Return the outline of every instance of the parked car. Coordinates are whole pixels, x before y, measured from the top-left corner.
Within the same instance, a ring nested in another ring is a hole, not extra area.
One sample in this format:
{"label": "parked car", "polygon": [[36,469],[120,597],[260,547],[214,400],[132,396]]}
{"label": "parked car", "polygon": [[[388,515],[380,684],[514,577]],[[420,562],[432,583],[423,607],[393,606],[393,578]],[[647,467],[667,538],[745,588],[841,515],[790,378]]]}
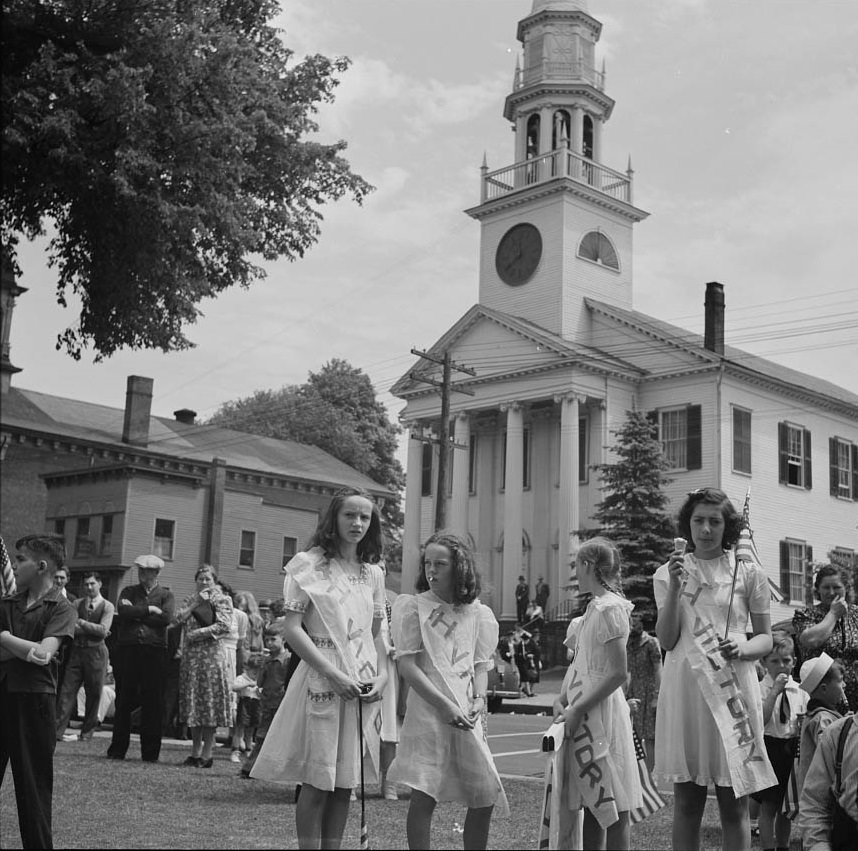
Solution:
{"label": "parked car", "polygon": [[498,650],[493,653],[494,667],[488,672],[487,695],[487,710],[493,713],[499,711],[503,699],[516,699],[521,696],[520,687],[520,678],[518,670],[514,663],[503,658]]}

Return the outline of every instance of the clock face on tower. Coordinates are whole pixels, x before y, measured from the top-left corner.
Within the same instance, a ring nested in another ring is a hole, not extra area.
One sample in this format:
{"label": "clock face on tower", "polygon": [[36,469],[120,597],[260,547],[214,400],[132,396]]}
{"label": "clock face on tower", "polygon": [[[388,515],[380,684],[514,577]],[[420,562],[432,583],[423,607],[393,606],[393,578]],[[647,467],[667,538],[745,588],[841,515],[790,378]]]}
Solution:
{"label": "clock face on tower", "polygon": [[534,225],[527,223],[520,223],[509,229],[499,242],[496,254],[496,270],[502,281],[511,286],[522,285],[531,278],[539,264],[542,252],[542,239],[539,231]]}

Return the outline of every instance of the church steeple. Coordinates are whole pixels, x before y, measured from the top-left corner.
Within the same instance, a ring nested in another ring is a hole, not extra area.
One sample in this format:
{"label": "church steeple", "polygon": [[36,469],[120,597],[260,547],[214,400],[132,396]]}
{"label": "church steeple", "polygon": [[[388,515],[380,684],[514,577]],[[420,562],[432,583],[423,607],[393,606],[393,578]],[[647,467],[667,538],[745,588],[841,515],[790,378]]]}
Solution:
{"label": "church steeple", "polygon": [[513,122],[516,135],[515,161],[541,155],[567,146],[575,153],[599,161],[601,153],[601,128],[610,115],[615,102],[604,92],[604,72],[596,69],[595,47],[601,33],[601,23],[588,14],[585,1],[577,0],[534,0],[531,14],[519,22],[517,36],[523,46],[524,70],[516,75],[513,90],[504,103],[504,117]]}
{"label": "church steeple", "polygon": [[588,297],[626,308],[632,308],[632,228],[649,214],[633,205],[631,167],[625,173],[602,164],[602,128],[613,112],[614,102],[605,92],[604,62],[599,70],[595,49],[603,25],[589,14],[583,0],[534,0],[530,13],[518,23],[517,36],[523,47],[523,62],[517,58],[512,90],[504,102],[504,117],[512,123],[515,134],[514,164],[492,170],[484,160],[481,170],[481,203],[465,212],[481,222],[480,304],[527,319],[570,340],[585,336],[589,314],[584,301]]}

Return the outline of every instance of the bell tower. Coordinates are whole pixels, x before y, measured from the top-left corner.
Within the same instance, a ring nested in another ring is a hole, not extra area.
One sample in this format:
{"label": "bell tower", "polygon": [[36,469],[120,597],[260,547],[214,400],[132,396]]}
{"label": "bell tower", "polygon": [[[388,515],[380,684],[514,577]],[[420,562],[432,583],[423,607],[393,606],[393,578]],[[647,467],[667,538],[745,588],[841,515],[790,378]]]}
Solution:
{"label": "bell tower", "polygon": [[531,13],[519,22],[516,36],[523,46],[523,62],[517,58],[512,90],[505,100],[503,114],[514,130],[514,164],[498,169],[482,166],[480,205],[465,211],[481,223],[480,303],[531,321],[572,341],[586,334],[585,296],[623,307],[632,308],[632,225],[649,215],[633,205],[633,174],[630,163],[626,171],[617,171],[601,163],[603,130],[615,104],[605,91],[605,64],[597,68],[596,47],[603,25],[588,13],[585,0],[533,0]]}

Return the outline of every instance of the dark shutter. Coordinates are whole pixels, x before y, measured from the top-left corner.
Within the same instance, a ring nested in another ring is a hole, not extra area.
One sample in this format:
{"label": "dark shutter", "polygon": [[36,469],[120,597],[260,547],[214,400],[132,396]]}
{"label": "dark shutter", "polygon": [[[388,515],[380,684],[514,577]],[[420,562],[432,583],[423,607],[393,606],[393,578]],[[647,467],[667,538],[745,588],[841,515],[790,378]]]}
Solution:
{"label": "dark shutter", "polygon": [[780,556],[780,585],[786,596],[788,603],[791,599],[789,568],[789,543],[783,540],[779,542]]}
{"label": "dark shutter", "polygon": [[811,545],[805,545],[805,587],[806,605],[810,606],[813,605],[814,590],[813,589],[813,571],[812,567],[813,559],[813,550]]}
{"label": "dark shutter", "polygon": [[686,416],[686,429],[687,435],[686,442],[686,469],[691,470],[701,469],[702,461],[701,405],[692,405],[687,407]]}
{"label": "dark shutter", "polygon": [[806,489],[811,489],[812,485],[811,440],[811,434],[809,430],[805,429],[803,433],[804,441],[804,479],[803,484]]}
{"label": "dark shutter", "polygon": [[830,495],[834,496],[838,496],[838,461],[837,444],[838,442],[836,438],[829,438],[829,458],[830,480]]}
{"label": "dark shutter", "polygon": [[788,428],[786,423],[780,422],[778,425],[778,451],[779,455],[778,476],[779,483],[788,483]]}
{"label": "dark shutter", "polygon": [[858,501],[858,445],[853,444],[851,447],[852,471],[852,480],[851,497],[853,501]]}
{"label": "dark shutter", "polygon": [[659,414],[658,410],[654,410],[647,412],[646,417],[652,427],[652,435],[655,440],[659,439]]}

